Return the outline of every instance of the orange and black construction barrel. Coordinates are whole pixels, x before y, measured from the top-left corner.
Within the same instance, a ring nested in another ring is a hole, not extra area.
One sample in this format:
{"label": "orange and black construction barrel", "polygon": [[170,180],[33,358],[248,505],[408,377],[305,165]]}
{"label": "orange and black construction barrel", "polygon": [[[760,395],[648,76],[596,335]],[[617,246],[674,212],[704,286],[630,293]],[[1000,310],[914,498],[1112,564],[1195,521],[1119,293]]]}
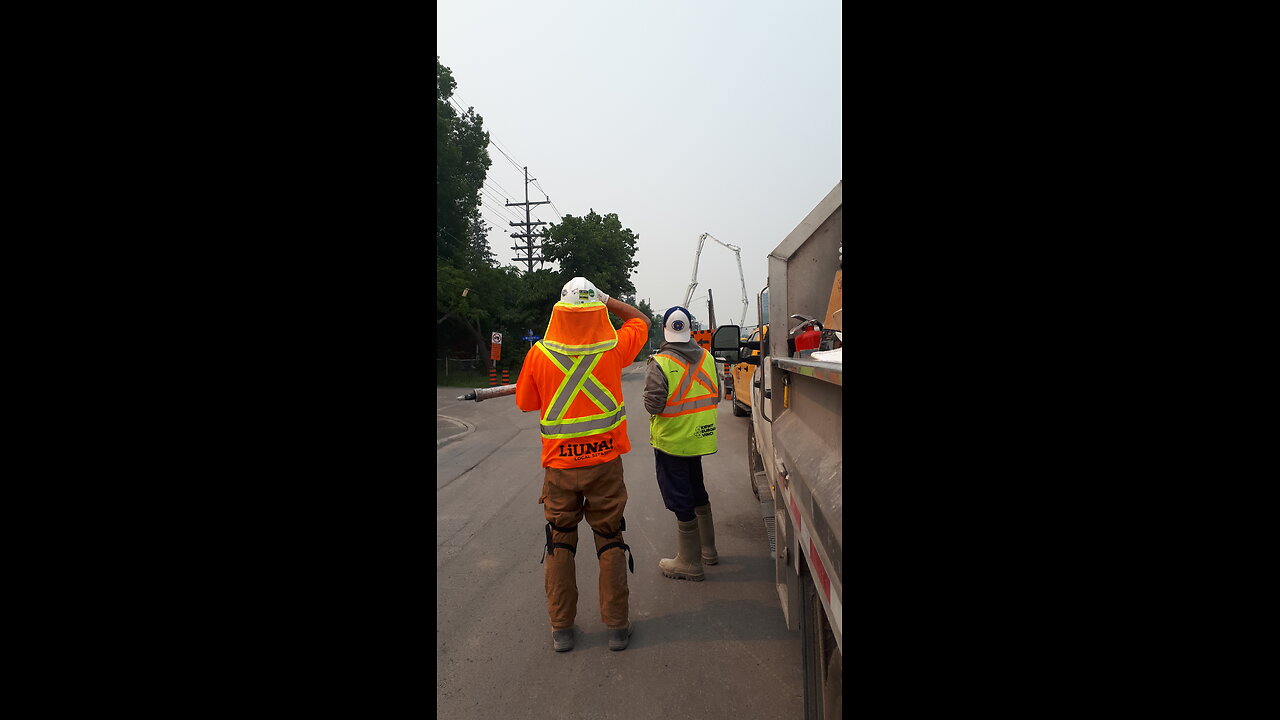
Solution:
{"label": "orange and black construction barrel", "polygon": [[498,385],[496,372],[496,368],[491,367],[489,371],[490,379],[490,387],[495,387]]}

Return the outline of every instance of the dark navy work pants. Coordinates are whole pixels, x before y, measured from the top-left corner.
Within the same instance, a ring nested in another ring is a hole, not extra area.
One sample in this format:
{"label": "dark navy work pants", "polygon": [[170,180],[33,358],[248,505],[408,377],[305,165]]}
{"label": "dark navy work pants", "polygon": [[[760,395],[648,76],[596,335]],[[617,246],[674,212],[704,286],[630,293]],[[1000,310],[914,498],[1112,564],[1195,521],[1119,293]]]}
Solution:
{"label": "dark navy work pants", "polygon": [[674,513],[679,521],[687,522],[695,519],[694,507],[709,504],[709,499],[704,485],[701,456],[689,457],[672,456],[654,448],[657,479],[665,507]]}

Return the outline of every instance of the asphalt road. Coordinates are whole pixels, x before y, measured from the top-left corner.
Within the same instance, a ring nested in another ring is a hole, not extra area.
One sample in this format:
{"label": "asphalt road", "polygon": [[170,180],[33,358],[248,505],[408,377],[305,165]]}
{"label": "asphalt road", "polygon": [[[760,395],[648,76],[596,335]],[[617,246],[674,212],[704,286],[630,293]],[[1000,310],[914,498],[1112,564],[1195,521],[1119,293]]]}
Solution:
{"label": "asphalt road", "polygon": [[437,650],[437,716],[454,718],[665,719],[765,718],[783,720],[802,717],[801,641],[798,632],[787,630],[773,579],[773,565],[757,501],[751,491],[744,455],[749,418],[734,418],[727,400],[721,402],[718,415],[719,452],[704,458],[704,474],[715,517],[720,564],[707,568],[704,582],[667,580],[656,568],[659,558],[675,555],[675,516],[663,507],[655,479],[653,451],[648,442],[648,416],[642,405],[643,363],[624,371],[623,385],[632,451],[623,456],[628,495],[626,540],[634,553],[636,574],[628,574],[633,635],[626,651],[609,652],[598,606],[598,568],[584,520],[588,551],[577,554],[579,596],[575,650],[565,653],[552,652],[543,581],[544,520],[538,500],[543,475],[536,413],[520,413],[511,396],[477,403],[454,400],[469,388],[437,388]]}

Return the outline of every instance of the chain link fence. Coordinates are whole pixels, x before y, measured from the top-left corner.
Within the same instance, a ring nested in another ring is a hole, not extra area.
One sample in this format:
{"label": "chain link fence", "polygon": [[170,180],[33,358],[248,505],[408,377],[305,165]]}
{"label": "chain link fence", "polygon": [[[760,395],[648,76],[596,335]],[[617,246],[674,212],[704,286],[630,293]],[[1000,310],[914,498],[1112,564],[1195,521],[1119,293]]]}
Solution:
{"label": "chain link fence", "polygon": [[[489,366],[488,359],[479,357],[473,358],[436,358],[436,368],[439,373],[450,372],[472,372],[487,373]],[[505,367],[513,376],[522,365],[522,360],[510,360],[505,358],[497,363],[499,373]]]}
{"label": "chain link fence", "polygon": [[437,358],[437,363],[436,367],[438,372],[470,372],[487,371],[486,361],[481,358]]}

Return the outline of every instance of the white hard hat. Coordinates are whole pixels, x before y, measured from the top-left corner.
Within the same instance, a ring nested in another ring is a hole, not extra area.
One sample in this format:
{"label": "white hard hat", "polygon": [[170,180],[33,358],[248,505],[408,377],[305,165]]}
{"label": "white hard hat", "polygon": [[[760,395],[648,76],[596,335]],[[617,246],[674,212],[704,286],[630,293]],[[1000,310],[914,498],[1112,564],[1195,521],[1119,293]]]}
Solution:
{"label": "white hard hat", "polygon": [[593,302],[601,302],[597,288],[590,281],[583,277],[574,277],[563,286],[561,293],[560,302],[576,305],[581,305]]}

